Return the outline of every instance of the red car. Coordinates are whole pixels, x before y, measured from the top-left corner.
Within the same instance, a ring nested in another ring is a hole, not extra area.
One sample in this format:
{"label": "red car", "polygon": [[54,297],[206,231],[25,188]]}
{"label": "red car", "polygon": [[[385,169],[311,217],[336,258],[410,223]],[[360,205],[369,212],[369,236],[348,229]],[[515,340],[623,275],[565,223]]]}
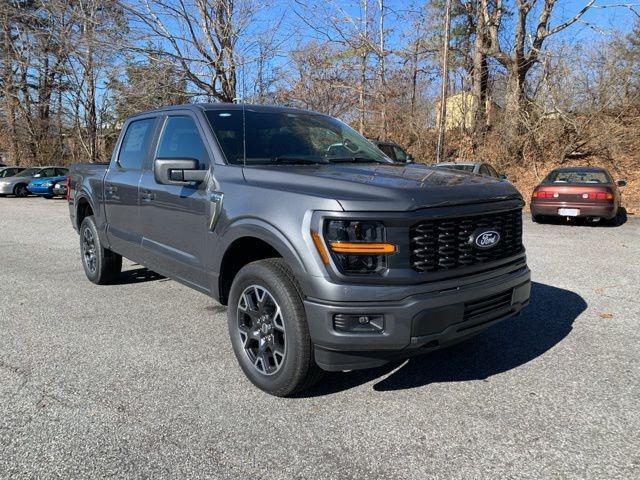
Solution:
{"label": "red car", "polygon": [[621,204],[621,195],[618,187],[626,185],[624,180],[615,181],[606,169],[593,167],[569,167],[553,169],[533,191],[530,205],[533,222],[541,222],[547,217],[579,217],[589,219],[593,221],[606,220],[611,220],[617,217]]}

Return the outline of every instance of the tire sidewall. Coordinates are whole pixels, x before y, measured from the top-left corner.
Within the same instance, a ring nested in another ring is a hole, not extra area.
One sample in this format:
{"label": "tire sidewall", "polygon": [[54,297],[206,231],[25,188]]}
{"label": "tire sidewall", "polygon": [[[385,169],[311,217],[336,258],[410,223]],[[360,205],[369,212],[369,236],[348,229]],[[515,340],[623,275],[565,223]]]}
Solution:
{"label": "tire sidewall", "polygon": [[[306,319],[302,302],[293,285],[285,285],[288,280],[284,274],[280,275],[260,262],[256,262],[245,266],[237,275],[232,285],[229,298],[228,325],[230,339],[237,359],[244,373],[257,387],[270,393],[277,393],[289,389],[291,385],[300,374],[300,359],[305,356],[303,350],[308,342],[308,337],[303,330],[306,326]],[[238,331],[238,322],[237,307],[242,292],[251,285],[256,285],[266,289],[273,297],[280,307],[285,328],[286,351],[282,367],[275,373],[271,375],[262,374],[254,367],[244,350]]]}
{"label": "tire sidewall", "polygon": [[25,184],[17,184],[14,188],[14,196],[21,198],[28,196],[28,191]]}

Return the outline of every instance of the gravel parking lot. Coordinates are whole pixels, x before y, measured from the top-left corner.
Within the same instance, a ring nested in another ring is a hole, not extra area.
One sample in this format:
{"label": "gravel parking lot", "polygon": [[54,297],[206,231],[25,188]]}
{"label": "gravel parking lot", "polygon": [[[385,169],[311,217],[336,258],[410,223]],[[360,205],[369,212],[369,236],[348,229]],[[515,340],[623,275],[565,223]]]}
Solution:
{"label": "gravel parking lot", "polygon": [[633,217],[620,227],[537,225],[525,218],[525,241],[534,282],[531,305],[517,318],[504,322],[470,341],[450,349],[380,369],[329,375],[320,386],[295,399],[278,399],[259,392],[242,376],[228,341],[225,309],[205,296],[128,262],[119,285],[97,287],[86,280],[79,259],[77,234],[71,228],[64,200],[1,198],[0,203],[0,478],[106,477],[311,478],[636,478],[640,477],[640,221]]}

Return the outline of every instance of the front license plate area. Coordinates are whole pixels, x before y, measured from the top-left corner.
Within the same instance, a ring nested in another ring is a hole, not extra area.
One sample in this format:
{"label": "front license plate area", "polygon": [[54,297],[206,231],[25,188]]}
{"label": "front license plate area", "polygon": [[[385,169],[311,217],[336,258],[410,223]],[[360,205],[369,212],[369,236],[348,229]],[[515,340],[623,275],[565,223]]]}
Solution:
{"label": "front license plate area", "polygon": [[565,216],[574,217],[578,216],[580,214],[580,210],[579,209],[565,208],[559,208],[557,213],[561,216]]}

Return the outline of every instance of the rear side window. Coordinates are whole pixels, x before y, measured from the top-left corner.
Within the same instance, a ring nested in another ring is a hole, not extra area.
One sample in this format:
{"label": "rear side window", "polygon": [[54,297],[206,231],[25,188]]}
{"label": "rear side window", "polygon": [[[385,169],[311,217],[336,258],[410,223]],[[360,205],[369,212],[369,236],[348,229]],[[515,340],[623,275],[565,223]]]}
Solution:
{"label": "rear side window", "polygon": [[149,118],[131,122],[128,126],[119,152],[118,161],[121,167],[129,169],[141,169],[143,164],[145,155],[147,151],[153,130],[153,126],[155,122],[155,118]]}
{"label": "rear side window", "polygon": [[189,116],[171,116],[167,118],[160,138],[156,155],[157,158],[174,159],[195,159],[200,162],[201,166],[208,164],[208,158],[203,141],[194,120]]}
{"label": "rear side window", "polygon": [[479,171],[480,175],[491,176],[491,173],[486,165],[482,164]]}
{"label": "rear side window", "polygon": [[68,169],[62,168],[58,168],[60,169],[56,169],[56,175],[59,176],[63,176],[68,174]]}

